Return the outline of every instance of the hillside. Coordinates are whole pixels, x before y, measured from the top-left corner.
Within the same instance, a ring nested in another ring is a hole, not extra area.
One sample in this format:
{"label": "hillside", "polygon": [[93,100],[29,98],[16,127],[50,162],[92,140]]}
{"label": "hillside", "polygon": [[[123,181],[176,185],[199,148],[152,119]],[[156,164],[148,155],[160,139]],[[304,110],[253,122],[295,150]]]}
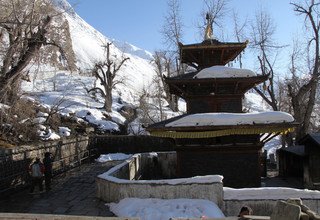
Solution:
{"label": "hillside", "polygon": [[[96,30],[76,14],[69,4],[64,0],[56,1],[57,9],[63,12],[63,17],[55,21],[64,25],[59,31],[63,37],[63,42],[69,66],[75,66],[70,70],[66,70],[62,64],[56,62],[57,58],[51,59],[59,52],[46,48],[49,55],[45,57],[47,62],[33,69],[30,82],[23,82],[22,87],[23,91],[28,93],[27,99],[40,104],[42,113],[38,114],[35,120],[41,124],[40,135],[43,140],[57,139],[60,127],[64,127],[68,125],[54,125],[47,124],[43,125],[41,122],[45,121],[53,108],[60,115],[79,124],[86,124],[92,126],[100,132],[120,132],[120,127],[126,124],[129,133],[140,134],[144,132],[139,121],[140,112],[137,119],[133,121],[127,120],[140,104],[142,95],[153,93],[153,88],[152,81],[156,75],[152,61],[152,54],[128,43],[109,39]],[[92,69],[97,62],[105,60],[105,50],[103,46],[112,41],[111,50],[111,56],[114,61],[128,57],[129,59],[122,67],[114,80],[121,80],[123,83],[117,85],[113,92],[113,104],[111,113],[105,111],[101,108],[103,105],[103,100],[101,96],[92,97],[86,92],[90,89],[99,84],[91,74]],[[167,117],[178,114],[171,112],[164,108],[167,113]],[[157,112],[157,106],[152,104],[151,111]],[[143,98],[149,103],[153,103],[152,99],[148,98]],[[69,129],[68,136],[73,133],[72,129]],[[154,116],[158,113],[152,113]]]}
{"label": "hillside", "polygon": [[[55,2],[59,11],[63,12],[63,18],[60,18],[55,22],[61,24],[60,32],[59,36],[65,36],[64,42],[63,46],[68,60],[68,64],[71,68],[72,74],[77,74],[90,76],[90,72],[93,68],[94,64],[105,59],[105,50],[103,46],[112,41],[111,50],[112,56],[118,59],[125,57],[129,58],[124,67],[120,69],[119,78],[125,78],[124,85],[120,85],[117,90],[127,94],[123,96],[134,98],[132,94],[136,94],[140,93],[142,89],[149,87],[153,77],[156,75],[154,68],[150,61],[152,58],[152,54],[127,43],[123,43],[115,40],[109,39],[96,30],[76,14],[68,2],[64,0],[56,0]],[[59,71],[65,69],[61,65],[56,62],[47,62],[47,64],[41,67],[40,74],[36,75],[38,79],[44,79],[50,77]],[[50,57],[55,55],[53,51]]]}

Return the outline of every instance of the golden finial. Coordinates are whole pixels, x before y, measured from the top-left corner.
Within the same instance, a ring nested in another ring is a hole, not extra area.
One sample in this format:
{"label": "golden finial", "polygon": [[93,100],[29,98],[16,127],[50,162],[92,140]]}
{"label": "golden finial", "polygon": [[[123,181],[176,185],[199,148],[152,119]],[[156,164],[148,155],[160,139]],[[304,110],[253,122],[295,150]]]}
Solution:
{"label": "golden finial", "polygon": [[206,14],[207,26],[205,30],[204,40],[212,40],[213,38],[213,32],[212,28],[211,15],[210,17],[209,13]]}

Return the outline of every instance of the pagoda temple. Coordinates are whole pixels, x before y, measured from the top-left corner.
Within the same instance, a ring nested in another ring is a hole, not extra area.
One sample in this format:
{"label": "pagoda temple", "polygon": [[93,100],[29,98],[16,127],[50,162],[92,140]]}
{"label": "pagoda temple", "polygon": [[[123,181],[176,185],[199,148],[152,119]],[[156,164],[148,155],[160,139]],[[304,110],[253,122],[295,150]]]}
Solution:
{"label": "pagoda temple", "polygon": [[212,34],[207,31],[203,42],[195,44],[179,45],[181,62],[192,67],[195,71],[173,77],[165,78],[171,93],[186,100],[187,114],[176,117],[151,125],[147,129],[151,135],[162,137],[169,137],[175,140],[177,156],[177,178],[189,177],[203,175],[224,175],[224,185],[231,187],[258,187],[261,183],[261,161],[264,143],[281,133],[291,131],[294,126],[294,121],[292,115],[282,112],[243,113],[242,101],[246,92],[255,86],[267,80],[269,75],[257,75],[250,70],[231,68],[224,66],[236,58],[246,47],[248,42],[236,43],[224,43],[212,38]]}

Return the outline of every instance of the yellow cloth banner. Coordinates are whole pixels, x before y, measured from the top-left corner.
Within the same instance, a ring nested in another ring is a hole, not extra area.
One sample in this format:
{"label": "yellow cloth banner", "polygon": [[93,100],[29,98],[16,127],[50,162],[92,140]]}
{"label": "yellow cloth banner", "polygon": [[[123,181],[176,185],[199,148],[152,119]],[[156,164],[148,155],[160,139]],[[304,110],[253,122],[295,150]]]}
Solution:
{"label": "yellow cloth banner", "polygon": [[152,137],[153,136],[161,137],[178,138],[208,138],[224,136],[233,135],[242,135],[251,134],[272,133],[278,133],[285,134],[294,130],[294,128],[272,128],[268,127],[270,128],[244,128],[220,130],[213,131],[191,132],[187,132],[165,131],[155,131],[151,132]]}

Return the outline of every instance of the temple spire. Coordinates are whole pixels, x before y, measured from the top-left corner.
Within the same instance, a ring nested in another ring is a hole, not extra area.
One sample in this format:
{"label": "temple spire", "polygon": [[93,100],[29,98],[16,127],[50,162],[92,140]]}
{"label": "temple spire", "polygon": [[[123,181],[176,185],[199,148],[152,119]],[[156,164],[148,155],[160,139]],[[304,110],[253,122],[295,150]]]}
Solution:
{"label": "temple spire", "polygon": [[212,26],[211,17],[209,13],[206,14],[207,25],[205,31],[204,40],[212,40],[213,38],[213,31]]}

